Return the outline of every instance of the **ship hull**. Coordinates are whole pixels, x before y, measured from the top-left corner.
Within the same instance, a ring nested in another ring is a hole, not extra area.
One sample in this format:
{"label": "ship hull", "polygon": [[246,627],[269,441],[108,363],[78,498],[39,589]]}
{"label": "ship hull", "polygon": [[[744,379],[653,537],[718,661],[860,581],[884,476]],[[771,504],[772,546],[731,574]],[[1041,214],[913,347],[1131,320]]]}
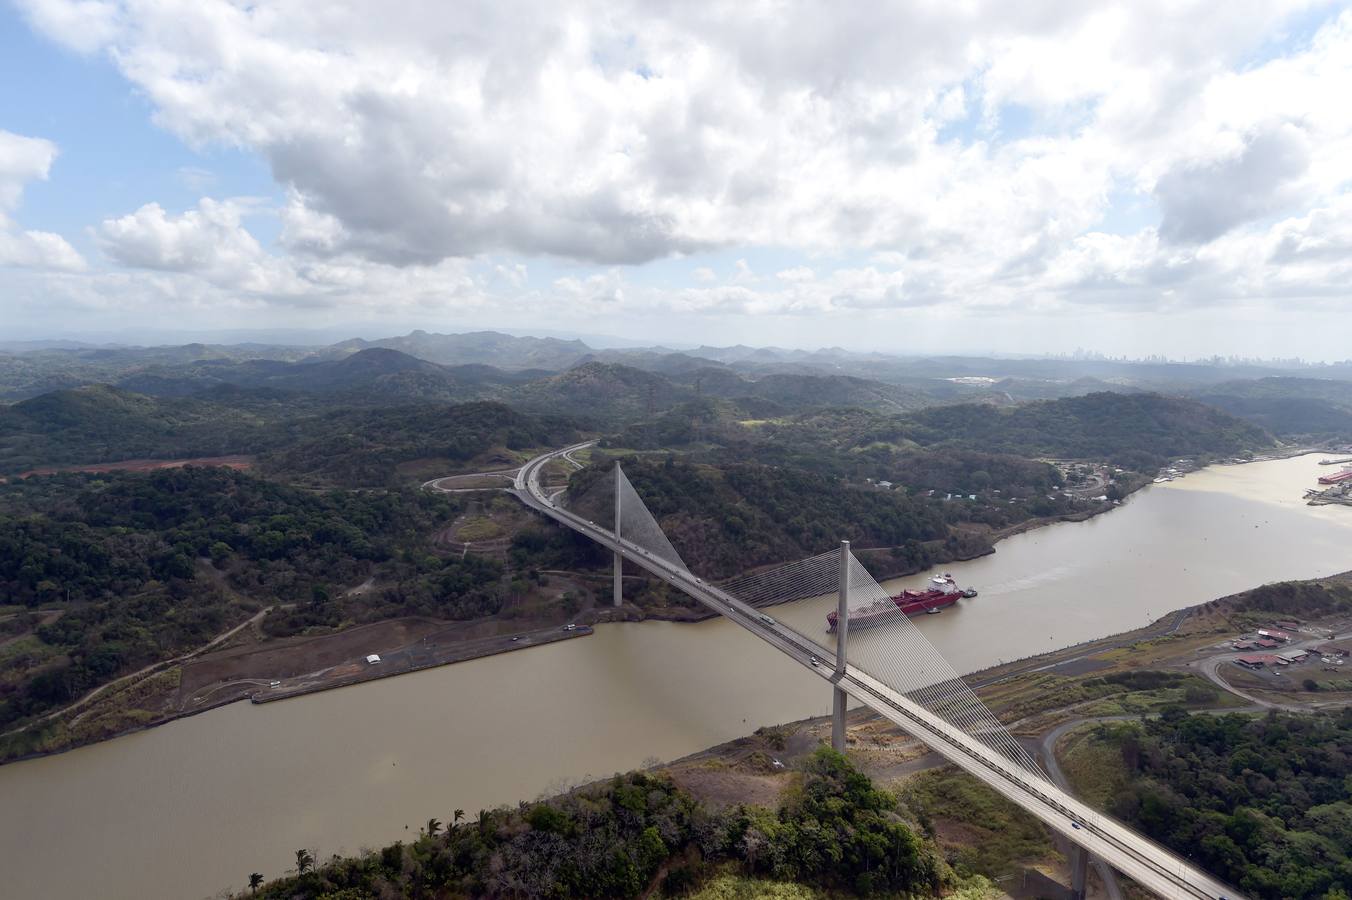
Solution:
{"label": "ship hull", "polygon": [[[909,617],[935,612],[955,605],[959,597],[957,592],[925,591],[927,592],[905,592],[892,598],[895,609],[884,607],[876,610],[864,610],[851,614],[849,618],[850,629],[865,628],[893,620],[896,611],[902,612]],[[828,614],[828,632],[835,632],[837,620],[836,612]]]}

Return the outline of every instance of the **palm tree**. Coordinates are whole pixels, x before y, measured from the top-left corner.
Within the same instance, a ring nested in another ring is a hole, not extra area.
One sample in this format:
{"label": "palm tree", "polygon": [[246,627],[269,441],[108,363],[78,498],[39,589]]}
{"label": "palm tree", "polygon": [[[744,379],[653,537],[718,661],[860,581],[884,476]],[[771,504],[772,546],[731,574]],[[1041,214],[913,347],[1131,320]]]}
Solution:
{"label": "palm tree", "polygon": [[426,828],[426,833],[430,836],[435,836],[442,830],[442,824],[436,817],[429,819]]}
{"label": "palm tree", "polygon": [[302,875],[311,870],[314,864],[314,859],[309,850],[305,849],[295,851],[297,873]]}
{"label": "palm tree", "polygon": [[262,874],[256,872],[249,875],[249,886],[252,894],[256,894],[259,887],[263,884],[264,878]]}
{"label": "palm tree", "polygon": [[463,809],[458,808],[454,810],[453,819],[453,827],[459,823],[464,817],[465,813]]}

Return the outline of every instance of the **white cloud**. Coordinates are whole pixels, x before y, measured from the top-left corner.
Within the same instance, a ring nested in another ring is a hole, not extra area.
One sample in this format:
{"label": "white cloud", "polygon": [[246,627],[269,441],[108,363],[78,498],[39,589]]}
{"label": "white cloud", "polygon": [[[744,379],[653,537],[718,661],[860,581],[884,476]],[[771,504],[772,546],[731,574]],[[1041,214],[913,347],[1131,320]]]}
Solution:
{"label": "white cloud", "polygon": [[1205,165],[1189,164],[1170,169],[1156,183],[1155,194],[1163,214],[1159,233],[1171,241],[1205,243],[1215,239],[1238,225],[1264,216],[1298,199],[1298,184],[1308,170],[1310,156],[1307,137],[1302,129],[1288,123],[1263,130],[1247,138],[1235,156]]}
{"label": "white cloud", "polygon": [[104,253],[122,264],[134,267],[173,271],[206,273],[228,271],[255,264],[266,255],[254,237],[241,225],[242,212],[240,203],[203,198],[198,208],[172,217],[156,203],[146,204],[135,212],[118,218],[105,220],[98,228],[97,240]]}
{"label": "white cloud", "polygon": [[[1352,11],[1332,19],[1306,46],[1268,44],[1304,2],[1046,4],[715,4],[466,2],[453,11],[427,0],[390,6],[357,0],[323,6],[242,4],[216,0],[160,0],[156,3],[23,0],[34,27],[81,50],[101,48],[154,107],[157,122],[190,143],[248,147],[265,159],[287,195],[276,252],[258,246],[232,201],[209,201],[176,216],[153,204],[101,224],[96,236],[107,257],[155,278],[241,292],[261,302],[372,302],[360,293],[381,284],[408,302],[514,303],[530,292],[515,260],[553,254],[593,264],[552,287],[578,308],[796,314],[862,310],[1055,310],[1084,304],[1142,309],[1297,298],[1317,304],[1347,284],[1336,240],[1319,229],[1345,220],[1352,166]],[[609,267],[673,254],[769,246],[789,256],[772,278],[757,276],[743,260],[725,281],[692,261],[694,286],[656,287]],[[1162,219],[1125,236],[1100,231],[1120,196],[1155,197]],[[8,181],[0,143],[0,201],[48,170],[39,147],[23,150],[29,173]],[[832,268],[821,260],[858,258],[871,263]],[[480,278],[469,260],[490,261]]]}
{"label": "white cloud", "polygon": [[[1119,171],[1087,134],[1064,145],[947,146],[934,142],[938,126],[959,116],[974,98],[991,113],[1010,102],[1054,112],[1087,100],[1160,118],[1179,99],[1191,102],[1230,57],[1261,39],[1286,11],[1281,4],[1252,2],[1163,13],[1148,3],[1093,12],[1068,2],[1037,10],[963,4],[842,11],[835,5],[803,3],[770,12],[754,4],[708,5],[468,3],[449,16],[442,4],[404,3],[397,12],[362,2],[339,3],[320,16],[305,7],[243,6],[219,0],[169,0],[146,4],[27,0],[32,21],[60,40],[72,21],[89,21],[124,72],[156,106],[158,120],[191,142],[245,143],[264,155],[307,215],[327,217],[326,241],[310,249],[406,264],[498,251],[565,256],[604,263],[633,262],[715,246],[774,242],[804,248],[863,246],[888,250],[923,242],[937,228],[975,244],[994,230],[1025,230],[1028,220],[1068,207],[1078,220],[1102,212],[1102,194]],[[1063,187],[1052,180],[1028,197],[1019,188],[1049,155],[1084,168],[1084,176]],[[1029,213],[1005,222],[1000,194]],[[1160,46],[1172,65],[1158,64]]]}
{"label": "white cloud", "polygon": [[215,173],[205,168],[193,166],[181,166],[175,170],[175,179],[190,190],[200,193],[204,193],[216,185],[217,181]]}
{"label": "white cloud", "polygon": [[[34,180],[45,180],[57,155],[57,146],[45,139],[22,136],[0,129],[0,217],[12,212],[19,204],[25,185]],[[0,224],[5,222],[5,218],[0,218]]]}
{"label": "white cloud", "polygon": [[57,155],[56,145],[44,139],[23,136],[0,130],[0,266],[8,266],[75,271],[84,268],[85,262],[78,252],[62,237],[54,233],[20,229],[10,217],[19,205],[25,185],[34,180],[45,180]]}

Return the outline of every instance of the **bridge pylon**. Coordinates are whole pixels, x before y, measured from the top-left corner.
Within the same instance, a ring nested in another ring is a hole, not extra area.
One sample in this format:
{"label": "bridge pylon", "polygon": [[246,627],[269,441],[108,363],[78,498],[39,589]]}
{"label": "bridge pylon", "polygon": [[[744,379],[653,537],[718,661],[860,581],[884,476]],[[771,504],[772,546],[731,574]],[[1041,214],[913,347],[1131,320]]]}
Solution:
{"label": "bridge pylon", "polygon": [[838,601],[836,631],[836,665],[833,680],[836,684],[833,688],[832,746],[835,751],[843,753],[846,747],[846,717],[848,697],[838,685],[839,681],[846,673],[847,658],[846,654],[848,633],[849,580],[851,555],[849,540],[841,542],[838,582]]}
{"label": "bridge pylon", "polygon": [[[613,569],[613,604],[616,608],[623,606],[623,556],[618,550],[614,552]],[[622,472],[618,459],[615,464],[614,474],[614,531],[617,539],[621,538],[621,503],[622,493],[621,486]]]}

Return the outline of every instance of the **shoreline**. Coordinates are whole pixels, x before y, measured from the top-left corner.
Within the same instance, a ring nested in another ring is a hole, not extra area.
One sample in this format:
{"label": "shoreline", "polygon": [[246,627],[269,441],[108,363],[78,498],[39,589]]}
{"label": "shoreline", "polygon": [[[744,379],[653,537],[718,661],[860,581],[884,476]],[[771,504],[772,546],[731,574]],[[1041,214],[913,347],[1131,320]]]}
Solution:
{"label": "shoreline", "polygon": [[[561,631],[559,625],[515,635],[522,640],[512,641],[510,635],[465,642],[443,654],[441,658],[387,667],[384,663],[328,681],[304,684],[293,689],[274,692],[267,688],[237,696],[229,696],[149,722],[129,727],[93,741],[83,742],[53,750],[35,752],[0,760],[0,766],[60,754],[145,731],[247,699],[254,704],[274,702],[519,650],[594,633],[595,626],[609,623],[655,621],[685,623],[709,621],[720,614],[700,607],[670,607],[648,610],[628,604],[620,608],[599,606],[579,615],[575,631]],[[1192,610],[1223,598],[1214,599],[1171,612],[1141,628],[1102,637],[979,670],[961,676],[975,687],[995,683],[1036,668],[1033,663],[1066,654],[1088,655],[1109,649],[1111,641],[1129,642],[1176,631]],[[1107,503],[1095,509],[1032,519],[987,534],[989,545],[977,552],[955,554],[924,567],[913,567],[893,572],[883,568],[876,577],[879,582],[928,572],[953,562],[966,562],[996,553],[1001,540],[1062,523],[1081,523],[1124,506],[1129,498],[1151,484],[1147,480],[1120,501]],[[1243,462],[1213,462],[1194,471],[1200,472],[1212,465],[1241,465],[1327,452],[1318,448],[1306,448]],[[889,551],[890,547],[858,548],[862,559]],[[799,599],[790,597],[762,605],[775,606]],[[1162,623],[1174,620],[1169,631],[1156,633]],[[590,578],[589,574],[573,573],[575,577]],[[609,581],[609,574],[593,576]],[[997,676],[987,674],[1008,669]],[[983,675],[985,680],[971,681]]]}

